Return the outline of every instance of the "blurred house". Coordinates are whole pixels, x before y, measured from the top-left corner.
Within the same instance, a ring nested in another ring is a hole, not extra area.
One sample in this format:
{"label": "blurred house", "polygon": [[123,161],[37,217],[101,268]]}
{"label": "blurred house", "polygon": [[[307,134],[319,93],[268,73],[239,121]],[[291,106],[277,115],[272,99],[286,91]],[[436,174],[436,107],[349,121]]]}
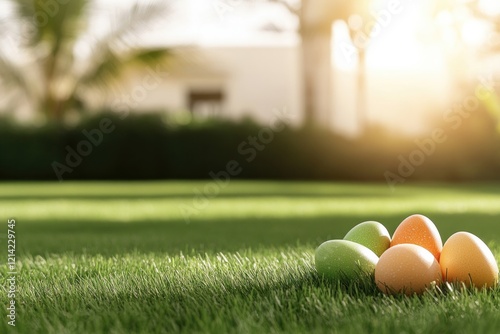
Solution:
{"label": "blurred house", "polygon": [[[246,117],[250,117],[266,125],[274,117],[273,108],[286,108],[294,124],[300,124],[303,119],[302,96],[302,78],[299,45],[271,46],[200,47],[191,52],[186,60],[181,60],[182,66],[177,66],[168,70],[168,76],[161,78],[159,86],[142,93],[132,105],[136,110],[148,110],[189,111],[196,115],[207,117],[218,116],[236,120]],[[436,76],[434,69],[427,70],[423,68],[418,70],[395,70],[371,69],[368,73],[367,117],[369,121],[380,123],[395,129],[413,132],[418,132],[425,128],[426,114],[444,109],[448,105],[450,86],[449,77],[445,75]],[[332,109],[330,114],[319,115],[322,122],[343,133],[351,135],[359,132],[356,113],[357,103],[356,69],[334,67],[331,70],[332,80],[331,95]],[[143,79],[151,71],[143,70],[132,75],[124,83],[123,92],[132,93],[141,87]],[[342,55],[336,54],[333,59],[342,60]],[[110,105],[118,97],[110,97]]]}
{"label": "blurred house", "polygon": [[[177,66],[168,70],[168,76],[160,78],[160,86],[147,90],[147,96],[138,100],[136,110],[167,110],[171,111],[188,110],[195,115],[204,116],[219,116],[234,119],[249,117],[261,122],[265,123],[276,117],[272,110],[286,108],[296,124],[302,119],[301,108],[301,86],[299,48],[292,46],[283,47],[221,47],[201,48],[191,52],[188,60],[181,61],[182,66]],[[134,74],[126,81],[123,91],[132,93],[140,87],[143,77],[150,72],[145,70]],[[117,98],[113,97],[110,103]]]}

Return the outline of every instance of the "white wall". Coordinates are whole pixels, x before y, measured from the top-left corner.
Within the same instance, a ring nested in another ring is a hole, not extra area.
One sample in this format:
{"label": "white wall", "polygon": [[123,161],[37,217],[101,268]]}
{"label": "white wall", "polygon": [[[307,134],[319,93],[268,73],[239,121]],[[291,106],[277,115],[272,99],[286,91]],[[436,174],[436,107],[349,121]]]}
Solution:
{"label": "white wall", "polygon": [[220,66],[224,67],[228,74],[225,87],[227,94],[226,112],[232,113],[228,116],[237,118],[249,115],[266,123],[275,117],[271,110],[286,107],[297,123],[302,119],[301,110],[302,105],[298,51],[297,47],[285,47],[273,48],[267,47],[265,48],[214,48],[206,50],[207,56],[214,62],[219,61]]}
{"label": "white wall", "polygon": [[[196,50],[197,69],[205,67],[207,71],[200,70],[199,73],[187,67],[185,73],[176,71],[161,80],[161,84],[157,88],[147,91],[147,97],[139,100],[138,109],[155,110],[163,109],[172,110],[182,110],[188,107],[187,95],[191,89],[203,90],[220,89],[225,93],[225,99],[223,109],[223,116],[234,119],[240,119],[244,117],[251,117],[265,124],[275,119],[275,115],[272,110],[286,108],[293,117],[293,123],[298,124],[302,120],[301,109],[301,81],[299,67],[299,55],[297,47],[257,47],[223,48],[214,47]],[[141,72],[130,76],[124,83],[123,91],[130,93],[141,86],[141,82],[147,74]],[[110,104],[118,97],[112,96]]]}

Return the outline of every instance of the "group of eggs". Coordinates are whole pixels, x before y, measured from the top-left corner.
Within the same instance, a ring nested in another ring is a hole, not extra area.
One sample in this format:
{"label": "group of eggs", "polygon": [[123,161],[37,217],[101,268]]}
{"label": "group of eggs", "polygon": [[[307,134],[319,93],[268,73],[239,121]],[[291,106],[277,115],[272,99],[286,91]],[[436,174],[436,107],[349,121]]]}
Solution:
{"label": "group of eggs", "polygon": [[334,240],[326,241],[317,248],[315,255],[315,264],[318,273],[328,278],[353,280],[358,278],[363,274],[374,274],[376,284],[381,291],[388,294],[404,293],[408,295],[421,293],[431,286],[438,285],[443,281],[462,284],[468,287],[489,288],[497,285],[499,270],[495,257],[486,244],[476,236],[467,232],[458,232],[452,235],[443,246],[438,230],[430,218],[417,214],[404,219],[395,231],[392,240],[387,230],[382,224],[372,221],[364,222],[351,229],[342,240]]}

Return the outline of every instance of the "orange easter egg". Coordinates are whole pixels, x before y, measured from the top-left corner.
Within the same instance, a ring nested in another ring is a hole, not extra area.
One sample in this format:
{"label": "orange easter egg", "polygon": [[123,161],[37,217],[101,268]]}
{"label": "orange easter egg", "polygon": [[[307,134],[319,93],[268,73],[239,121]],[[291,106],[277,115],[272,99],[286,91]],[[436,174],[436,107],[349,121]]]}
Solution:
{"label": "orange easter egg", "polygon": [[461,282],[468,286],[472,285],[478,288],[489,287],[495,286],[498,282],[499,269],[495,258],[488,246],[479,237],[467,232],[457,232],[450,237],[446,242],[442,251],[440,264],[442,272],[443,278],[450,282]]}
{"label": "orange easter egg", "polygon": [[375,281],[379,289],[386,294],[394,294],[403,293],[407,295],[420,294],[433,285],[441,283],[441,269],[435,257],[428,251],[422,247],[412,244],[401,244],[390,248],[383,253],[378,262],[375,269]]}
{"label": "orange easter egg", "polygon": [[413,244],[418,245],[426,249],[439,261],[443,246],[441,237],[437,228],[431,220],[425,216],[418,214],[410,216],[403,220],[394,233],[390,247],[401,244]]}

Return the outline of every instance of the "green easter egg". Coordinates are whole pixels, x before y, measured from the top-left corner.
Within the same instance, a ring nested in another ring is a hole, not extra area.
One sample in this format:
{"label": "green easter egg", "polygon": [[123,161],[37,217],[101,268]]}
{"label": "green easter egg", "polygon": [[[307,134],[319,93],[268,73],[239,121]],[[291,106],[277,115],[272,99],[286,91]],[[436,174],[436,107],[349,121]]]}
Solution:
{"label": "green easter egg", "polygon": [[360,278],[360,276],[373,273],[378,260],[378,256],[368,248],[364,246],[354,242],[346,240],[331,240],[323,243],[316,249],[315,256],[315,263],[317,271],[320,275],[328,278],[341,280],[346,279],[351,280]]}
{"label": "green easter egg", "polygon": [[388,231],[385,226],[378,222],[374,221],[369,221],[358,224],[354,227],[345,235],[344,240],[352,241],[360,244],[368,248],[374,252],[377,256],[381,256],[383,252],[389,248],[391,240],[390,235]]}

